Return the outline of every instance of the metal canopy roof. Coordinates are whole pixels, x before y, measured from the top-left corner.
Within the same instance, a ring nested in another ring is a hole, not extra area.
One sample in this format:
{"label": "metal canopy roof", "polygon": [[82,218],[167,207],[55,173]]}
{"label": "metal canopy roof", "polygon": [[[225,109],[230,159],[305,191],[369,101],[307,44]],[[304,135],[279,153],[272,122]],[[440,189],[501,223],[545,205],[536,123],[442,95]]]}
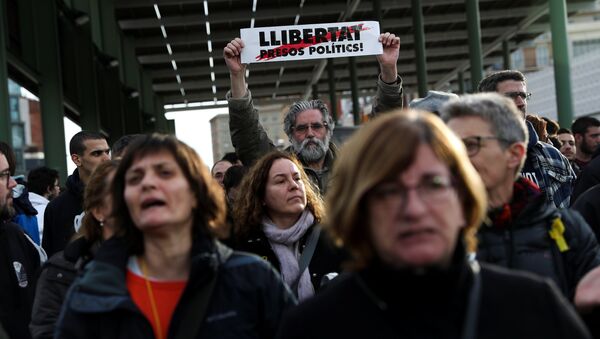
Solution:
{"label": "metal canopy roof", "polygon": [[[229,74],[222,56],[223,47],[233,38],[239,36],[239,29],[252,26],[259,27],[346,21],[374,20],[372,1],[347,0],[256,0],[256,11],[251,0],[116,0],[116,14],[119,26],[125,35],[134,39],[135,51],[141,65],[152,77],[154,91],[163,97],[166,104],[202,101],[223,100],[229,87]],[[465,7],[465,0],[422,0],[425,31],[427,64],[429,88],[443,88],[456,87],[456,77],[459,70],[468,70],[469,62]],[[548,0],[479,0],[482,47],[485,67],[502,61],[501,42],[509,38],[511,49],[549,29],[548,21]],[[317,79],[318,89],[322,96],[328,91],[327,72],[323,72],[324,63],[320,60],[297,62],[280,62],[250,65],[248,82],[255,99],[298,99],[309,95],[313,79]],[[407,92],[416,91],[416,66],[410,0],[381,0],[381,30],[393,32],[402,39],[398,67]],[[375,57],[359,57],[357,61],[359,91],[374,91],[378,68]],[[350,78],[347,58],[335,59],[336,91],[350,91]],[[593,6],[594,0],[568,0],[569,14]]]}

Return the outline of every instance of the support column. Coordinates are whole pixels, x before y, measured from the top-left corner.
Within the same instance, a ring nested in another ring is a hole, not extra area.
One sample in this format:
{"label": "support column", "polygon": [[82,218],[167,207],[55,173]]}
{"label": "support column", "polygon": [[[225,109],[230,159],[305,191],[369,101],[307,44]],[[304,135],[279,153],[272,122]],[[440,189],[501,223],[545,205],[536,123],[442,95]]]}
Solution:
{"label": "support column", "polygon": [[312,99],[315,100],[319,99],[318,86],[318,84],[313,84],[312,87],[312,92],[311,90],[312,95]]}
{"label": "support column", "polygon": [[460,94],[464,94],[465,92],[464,76],[463,71],[459,71],[458,74],[458,80],[457,78],[458,84],[458,91]]}
{"label": "support column", "polygon": [[351,87],[352,105],[352,110],[354,121],[354,125],[358,127],[361,123],[360,108],[359,102],[358,83],[356,66],[356,62],[355,58],[349,58],[350,78]]}
{"label": "support column", "polygon": [[419,97],[424,98],[427,94],[427,87],[428,82],[427,77],[427,69],[425,45],[424,25],[422,11],[421,0],[411,0],[413,22],[414,42],[415,42],[414,46],[417,69],[417,80]]}
{"label": "support column", "polygon": [[12,145],[12,140],[11,119],[9,111],[8,75],[7,68],[7,44],[6,46],[8,28],[6,26],[7,21],[6,16],[6,0],[0,0],[0,77],[0,140]]}
{"label": "support column", "polygon": [[467,24],[469,43],[470,66],[472,90],[473,91],[477,90],[478,85],[482,78],[483,63],[481,41],[480,17],[479,12],[478,0],[465,0],[467,19]]}
{"label": "support column", "polygon": [[554,71],[558,118],[560,126],[571,126],[574,115],[573,113],[572,92],[570,73],[570,46],[567,33],[566,0],[548,0],[550,12],[550,22],[552,38],[552,44],[554,63]]}
{"label": "support column", "polygon": [[67,171],[64,126],[64,112],[59,43],[56,1],[36,0],[34,17],[37,21],[38,51],[43,51],[43,57],[39,59],[39,67],[40,79],[39,94],[42,122],[45,165],[58,170],[62,183],[67,178]]}
{"label": "support column", "polygon": [[329,59],[327,62],[327,68],[329,88],[330,102],[330,112],[332,116],[335,123],[338,124],[337,109],[337,102],[335,80],[335,76],[334,59]]}
{"label": "support column", "polygon": [[512,69],[511,60],[511,54],[508,40],[504,40],[502,43],[503,64],[503,66],[504,70],[508,70]]}

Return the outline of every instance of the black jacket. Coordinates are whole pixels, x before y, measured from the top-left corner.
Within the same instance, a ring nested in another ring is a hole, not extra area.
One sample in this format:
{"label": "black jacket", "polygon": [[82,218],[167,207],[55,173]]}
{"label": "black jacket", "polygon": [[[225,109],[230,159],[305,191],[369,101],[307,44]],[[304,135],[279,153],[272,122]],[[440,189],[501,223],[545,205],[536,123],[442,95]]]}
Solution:
{"label": "black jacket", "polygon": [[54,331],[59,314],[69,288],[86,263],[91,260],[92,254],[91,244],[84,238],[79,238],[68,244],[64,251],[61,251],[55,254],[43,265],[38,279],[35,298],[32,311],[31,322],[29,326],[33,339],[53,338]]}
{"label": "black jacket", "polygon": [[[592,231],[585,221],[578,213],[567,210],[559,211],[553,204],[546,201],[542,195],[527,205],[510,227],[503,229],[484,224],[480,229],[478,235],[479,240],[477,257],[480,261],[499,265],[504,267],[523,270],[538,274],[552,279],[568,299],[572,299],[578,282],[587,272],[600,264],[600,248]],[[561,252],[555,240],[551,238],[549,233],[553,222],[559,215],[565,227],[564,238],[569,247],[567,251]]]}
{"label": "black jacket", "polygon": [[38,252],[30,241],[26,239],[25,235],[19,226],[11,222],[0,223],[0,321],[8,335],[12,338],[26,339],[31,337],[28,328],[34,296],[37,272],[40,266],[40,261]]}
{"label": "black jacket", "polygon": [[[197,310],[190,308],[193,297],[205,288],[212,275],[217,274],[217,281],[205,317],[200,319],[201,327],[195,338],[270,338],[274,336],[281,318],[283,311],[294,304],[293,297],[280,278],[268,264],[255,256],[234,252],[220,243],[198,238],[192,244],[192,266],[187,284],[172,317],[167,338],[172,338],[183,329],[179,326],[186,315]],[[129,295],[126,284],[126,265],[129,256],[122,239],[113,238],[104,242],[93,260],[86,267],[83,275],[75,281],[69,292],[57,326],[56,338],[153,338],[154,334],[150,323],[139,310]]]}
{"label": "black jacket", "polygon": [[[347,259],[347,254],[342,250],[336,247],[325,231],[322,231],[308,268],[311,276],[311,281],[315,290],[318,291],[324,276],[330,273],[339,273],[341,270],[342,262]],[[257,231],[249,236],[237,241],[236,249],[255,254],[266,260],[279,271],[281,271],[281,265],[275,253],[272,249],[266,236],[263,231]],[[310,233],[314,226],[314,224],[300,240],[300,254],[304,249]]]}
{"label": "black jacket", "polygon": [[[307,300],[288,312],[284,317],[277,337],[283,339],[310,338],[411,338],[459,339],[461,335],[474,275],[464,258],[453,262],[451,270],[427,272],[395,271],[376,263],[368,269],[341,277],[312,299]],[[526,273],[514,273],[498,267],[483,266],[480,273],[481,283],[476,324],[476,338],[495,339],[543,338],[548,339],[560,338],[567,339],[589,338],[589,334],[572,308],[551,283]]]}
{"label": "black jacket", "polygon": [[573,203],[577,200],[579,196],[590,188],[600,183],[600,148],[599,146],[595,152],[594,152],[592,160],[584,167],[581,170],[581,174],[578,178],[574,186],[573,191],[571,195],[571,203]]}
{"label": "black jacket", "polygon": [[47,206],[44,215],[44,228],[43,233],[42,246],[49,257],[59,251],[63,250],[75,232],[74,225],[75,216],[82,214],[82,209],[84,185],[79,176],[77,168],[68,178],[66,184],[66,191],[56,198],[51,201]]}
{"label": "black jacket", "polygon": [[579,196],[576,201],[572,202],[572,209],[578,211],[583,217],[595,233],[597,240],[600,240],[600,183],[590,188]]}

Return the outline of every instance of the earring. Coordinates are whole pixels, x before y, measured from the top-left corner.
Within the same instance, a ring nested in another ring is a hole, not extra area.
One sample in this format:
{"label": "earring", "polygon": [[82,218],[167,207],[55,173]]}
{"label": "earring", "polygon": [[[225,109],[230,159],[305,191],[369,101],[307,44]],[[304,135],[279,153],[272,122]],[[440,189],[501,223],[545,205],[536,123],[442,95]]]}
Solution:
{"label": "earring", "polygon": [[99,220],[99,224],[101,228],[102,226],[103,228],[104,224],[103,220]]}

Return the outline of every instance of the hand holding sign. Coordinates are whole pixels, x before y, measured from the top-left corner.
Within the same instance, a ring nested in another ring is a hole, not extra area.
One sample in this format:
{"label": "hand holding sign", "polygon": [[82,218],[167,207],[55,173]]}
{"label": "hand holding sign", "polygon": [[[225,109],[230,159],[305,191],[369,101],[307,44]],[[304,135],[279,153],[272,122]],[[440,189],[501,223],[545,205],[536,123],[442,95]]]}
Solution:
{"label": "hand holding sign", "polygon": [[225,46],[223,54],[226,64],[230,72],[234,74],[241,73],[245,72],[246,67],[243,63],[242,65],[240,56],[244,47],[244,42],[240,38],[236,38]]}
{"label": "hand holding sign", "polygon": [[382,54],[382,44],[378,41],[379,33],[379,23],[372,21],[352,22],[321,24],[254,28],[241,30],[241,37],[246,45],[241,54],[241,63],[261,63],[275,61],[286,61],[370,55]]}
{"label": "hand holding sign", "polygon": [[377,59],[379,63],[381,70],[381,75],[384,82],[390,83],[396,80],[397,76],[397,61],[399,56],[400,42],[400,38],[391,33],[387,32],[380,35],[378,40],[383,46],[383,52],[381,55],[377,55]]}

